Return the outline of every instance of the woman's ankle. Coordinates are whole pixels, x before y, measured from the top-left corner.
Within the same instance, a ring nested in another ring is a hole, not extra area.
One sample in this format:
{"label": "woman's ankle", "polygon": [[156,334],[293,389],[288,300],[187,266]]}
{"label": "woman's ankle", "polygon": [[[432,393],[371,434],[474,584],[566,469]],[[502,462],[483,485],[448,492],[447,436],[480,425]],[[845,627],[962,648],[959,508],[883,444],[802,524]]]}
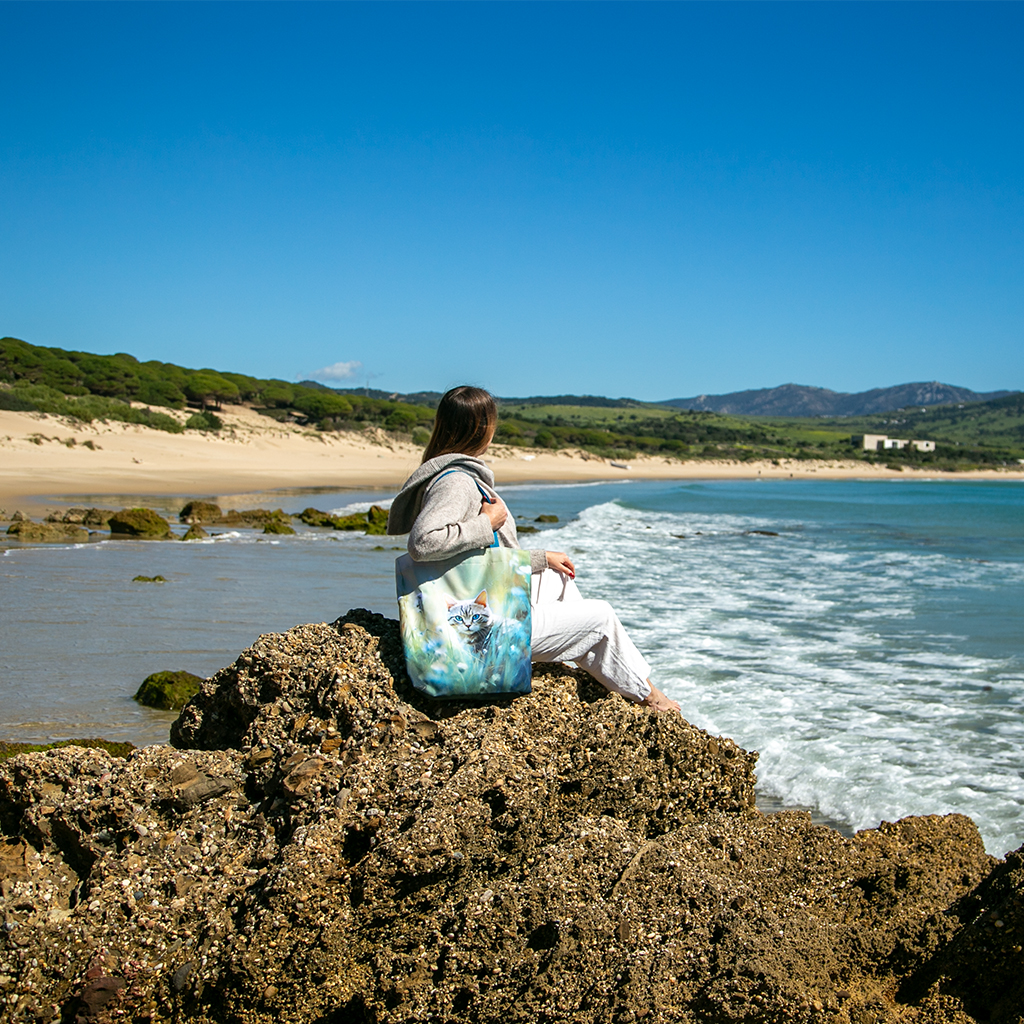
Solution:
{"label": "woman's ankle", "polygon": [[681,714],[681,709],[679,704],[665,696],[663,693],[648,680],[648,684],[650,687],[650,693],[640,702],[642,706],[650,707],[657,711],[666,712],[672,711]]}

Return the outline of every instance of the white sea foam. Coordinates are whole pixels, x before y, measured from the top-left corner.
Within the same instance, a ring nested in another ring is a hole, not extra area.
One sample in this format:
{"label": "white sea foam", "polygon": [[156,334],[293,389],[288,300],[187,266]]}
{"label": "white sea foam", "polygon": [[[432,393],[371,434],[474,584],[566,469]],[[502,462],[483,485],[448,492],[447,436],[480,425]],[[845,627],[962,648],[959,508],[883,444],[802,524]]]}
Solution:
{"label": "white sea foam", "polygon": [[[975,818],[990,851],[1000,855],[1024,842],[1024,784],[1019,753],[1024,747],[1024,672],[1021,665],[971,652],[946,619],[946,629],[929,632],[931,602],[954,602],[965,592],[1009,587],[1019,595],[1024,576],[1022,564],[960,558],[925,550],[908,550],[794,522],[753,517],[638,511],[610,503],[586,509],[579,519],[549,534],[549,543],[573,554],[585,594],[611,600],[667,690],[695,723],[760,751],[760,789],[790,802],[811,805],[860,829],[910,814],[961,812]],[[751,529],[779,532],[777,537],[750,534]]]}
{"label": "white sea foam", "polygon": [[381,499],[374,501],[358,502],[352,503],[329,510],[328,514],[334,516],[342,516],[368,512],[370,508],[375,505],[383,509],[390,509],[393,499]]}

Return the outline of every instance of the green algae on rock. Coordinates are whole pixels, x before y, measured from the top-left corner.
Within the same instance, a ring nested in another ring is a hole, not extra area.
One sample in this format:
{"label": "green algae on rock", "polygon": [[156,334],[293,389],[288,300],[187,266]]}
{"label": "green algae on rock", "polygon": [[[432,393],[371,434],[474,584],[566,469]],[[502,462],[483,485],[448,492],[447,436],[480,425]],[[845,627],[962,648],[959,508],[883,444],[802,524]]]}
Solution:
{"label": "green algae on rock", "polygon": [[182,541],[189,541],[205,539],[210,536],[200,525],[192,524],[181,538]]}
{"label": "green algae on rock", "polygon": [[179,710],[198,692],[203,682],[202,678],[186,671],[160,671],[147,676],[134,695],[133,699],[146,706],[167,710]]}
{"label": "green algae on rock", "polygon": [[38,523],[23,519],[12,523],[6,531],[8,535],[27,543],[82,543],[89,541],[89,531],[82,526],[73,524],[44,522]]}
{"label": "green algae on rock", "polygon": [[285,524],[290,523],[291,517],[281,509],[274,510],[260,509],[236,510],[232,509],[220,516],[215,523],[219,525],[253,527],[264,526],[273,522],[279,522]]}
{"label": "green algae on rock", "polygon": [[288,524],[284,522],[276,520],[271,520],[264,525],[263,534],[295,535],[296,531]]}
{"label": "green algae on rock", "polygon": [[385,535],[388,518],[388,511],[377,505],[372,505],[367,513],[367,526],[366,533],[369,535]]}
{"label": "green algae on rock", "polygon": [[308,507],[299,514],[298,518],[306,525],[316,527],[332,527],[334,519],[330,514],[311,507]]}
{"label": "green algae on rock", "polygon": [[385,535],[388,515],[387,510],[374,504],[366,513],[354,513],[342,516],[334,516],[311,507],[304,509],[299,515],[300,520],[307,525],[317,527],[327,527],[343,531],[362,531],[368,535]]}
{"label": "green algae on rock", "polygon": [[167,579],[163,576],[158,574],[159,575],[152,576],[138,575],[133,578],[132,582],[153,583],[166,583]]}
{"label": "green algae on rock", "polygon": [[365,513],[355,513],[344,516],[331,517],[331,525],[333,529],[341,531],[366,531],[368,526],[368,521]]}
{"label": "green algae on rock", "polygon": [[166,520],[153,510],[145,508],[121,509],[110,517],[109,526],[112,537],[130,537],[144,539],[168,539],[171,535],[170,527]]}
{"label": "green algae on rock", "polygon": [[[1022,874],[987,857],[973,822],[959,815],[909,818],[846,838],[796,811],[764,816],[753,804],[755,755],[670,715],[661,715],[608,694],[581,671],[535,665],[534,691],[517,699],[437,704],[413,691],[406,678],[397,622],[359,610],[336,621],[263,636],[231,665],[204,682],[171,728],[172,747],[149,747],[120,762],[100,751],[58,750],[12,758],[0,767],[0,847],[7,869],[0,897],[0,996],[13,1024],[66,1016],[105,978],[121,1019],[215,1024],[536,1024],[798,1022],[816,1024],[1016,1022],[1021,1008],[1012,974],[1001,1006],[993,993],[1019,959]],[[986,971],[993,949],[1000,959],[992,981]]]}

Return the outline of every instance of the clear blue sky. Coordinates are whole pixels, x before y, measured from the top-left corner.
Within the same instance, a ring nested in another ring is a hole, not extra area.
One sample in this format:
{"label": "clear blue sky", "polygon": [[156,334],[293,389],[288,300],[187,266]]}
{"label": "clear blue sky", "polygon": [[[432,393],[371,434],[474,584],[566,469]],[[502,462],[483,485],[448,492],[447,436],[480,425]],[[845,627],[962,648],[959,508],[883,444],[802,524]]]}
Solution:
{"label": "clear blue sky", "polygon": [[1023,5],[1018,3],[135,3],[0,3],[4,63],[0,96],[0,332],[44,344],[301,380],[327,365],[358,363],[352,383],[405,391],[475,382],[504,395],[586,393],[655,399],[798,382],[849,391],[931,378],[980,390],[1024,387]]}

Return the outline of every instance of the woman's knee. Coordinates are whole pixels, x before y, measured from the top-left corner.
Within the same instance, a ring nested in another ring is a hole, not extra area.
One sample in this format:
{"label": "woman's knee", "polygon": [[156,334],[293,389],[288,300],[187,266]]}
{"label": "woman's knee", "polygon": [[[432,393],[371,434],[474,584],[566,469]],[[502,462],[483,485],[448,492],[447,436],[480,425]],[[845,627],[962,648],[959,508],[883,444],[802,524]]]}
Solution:
{"label": "woman's knee", "polygon": [[617,615],[609,602],[599,599],[587,599],[585,603],[595,623],[599,623],[602,630],[606,635],[615,628],[618,623]]}

